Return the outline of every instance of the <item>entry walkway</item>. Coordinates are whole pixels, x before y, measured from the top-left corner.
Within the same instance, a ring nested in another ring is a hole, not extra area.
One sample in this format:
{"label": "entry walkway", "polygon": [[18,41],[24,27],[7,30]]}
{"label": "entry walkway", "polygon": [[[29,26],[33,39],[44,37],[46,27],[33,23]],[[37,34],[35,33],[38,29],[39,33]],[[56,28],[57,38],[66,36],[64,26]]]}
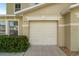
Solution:
{"label": "entry walkway", "polygon": [[31,46],[26,52],[18,53],[0,53],[0,56],[66,56],[64,52],[59,48],[56,46],[50,45],[52,46],[41,46],[35,45],[37,46]]}

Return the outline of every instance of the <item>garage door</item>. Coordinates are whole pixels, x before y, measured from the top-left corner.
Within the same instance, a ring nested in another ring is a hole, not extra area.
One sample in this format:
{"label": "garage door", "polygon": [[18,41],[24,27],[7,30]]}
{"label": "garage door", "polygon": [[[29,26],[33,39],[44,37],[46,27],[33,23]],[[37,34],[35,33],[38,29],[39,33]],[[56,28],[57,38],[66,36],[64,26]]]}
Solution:
{"label": "garage door", "polygon": [[57,45],[57,22],[49,21],[42,21],[44,22],[38,21],[40,22],[30,22],[30,43],[33,45]]}

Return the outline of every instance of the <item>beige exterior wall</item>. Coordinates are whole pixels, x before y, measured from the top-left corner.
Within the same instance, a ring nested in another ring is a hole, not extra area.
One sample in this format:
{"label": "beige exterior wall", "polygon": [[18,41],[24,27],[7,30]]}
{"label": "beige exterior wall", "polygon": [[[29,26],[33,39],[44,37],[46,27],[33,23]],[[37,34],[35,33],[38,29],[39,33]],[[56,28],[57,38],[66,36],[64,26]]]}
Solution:
{"label": "beige exterior wall", "polygon": [[48,16],[60,16],[60,12],[64,9],[65,9],[71,4],[55,4],[51,3],[50,5],[40,8],[31,12],[27,14],[25,12],[25,15],[30,16],[30,15],[33,16],[45,16],[43,15]]}
{"label": "beige exterior wall", "polygon": [[[26,24],[24,21],[28,19],[27,18],[27,17],[32,16],[56,16],[61,17],[60,12],[64,9],[68,7],[70,4],[50,4],[50,5],[43,7],[39,9],[35,10],[30,13],[26,14],[26,12],[23,17],[23,22],[22,25],[28,25],[24,27],[22,27],[23,31],[22,29],[24,35],[28,35],[29,33],[28,26],[29,28],[29,23],[30,22],[26,21]],[[65,19],[61,18],[60,19],[58,22],[59,27],[58,25],[59,29],[58,27],[58,46],[64,46],[64,27],[60,25],[63,25],[64,24],[64,20]],[[26,28],[27,28],[27,29],[26,30]]]}
{"label": "beige exterior wall", "polygon": [[21,3],[21,9],[27,8],[33,6],[35,4],[33,3]]}
{"label": "beige exterior wall", "polygon": [[70,39],[71,32],[70,28],[71,28],[69,24],[70,24],[70,18],[71,16],[69,12],[68,14],[66,14],[62,17],[64,17],[64,26],[65,24],[64,28],[65,26],[64,30],[65,38],[64,36],[65,41],[64,39],[65,48],[66,46],[69,50],[71,47],[71,37]]}
{"label": "beige exterior wall", "polygon": [[[14,14],[15,10],[15,3],[7,3],[7,14],[11,14],[9,15]],[[27,8],[34,5],[34,3],[21,3],[21,9]]]}
{"label": "beige exterior wall", "polygon": [[65,29],[65,46],[71,50],[72,51],[79,51],[79,8],[77,6],[76,8],[70,9],[70,13],[68,13],[64,15]]}
{"label": "beige exterior wall", "polygon": [[6,13],[11,15],[14,14],[14,6],[15,8],[14,3],[8,3],[6,4],[7,6],[7,12]]}
{"label": "beige exterior wall", "polygon": [[65,38],[63,37],[65,37],[64,32],[64,21],[63,17],[57,22],[59,22],[58,27],[58,46],[63,47],[65,46],[64,42]]}
{"label": "beige exterior wall", "polygon": [[[56,16],[61,17],[59,21],[58,19],[58,46],[61,46],[59,47],[64,46],[65,46],[71,50],[72,51],[79,51],[79,45],[78,47],[79,43],[79,16],[77,17],[76,13],[79,13],[79,8],[75,8],[70,10],[70,13],[64,15],[64,16],[65,17],[61,16],[60,12],[64,10],[70,6],[70,4],[60,4],[56,3],[58,4],[51,4],[47,6],[45,6],[41,8],[34,10],[31,12],[23,14],[23,20],[22,18],[18,19],[20,20],[19,23],[19,27],[20,25],[19,29],[19,33],[22,35],[27,35],[29,38],[29,22],[27,18],[27,17],[34,16],[34,17],[37,16],[35,17],[40,16],[54,16],[52,17]],[[7,11],[8,9],[7,14],[13,14],[14,12],[14,4],[10,3],[8,4],[7,5]],[[33,4],[27,5],[29,4],[21,4],[23,5],[22,8],[23,9],[27,7],[32,5]],[[10,17],[5,20],[15,20],[11,17]]]}
{"label": "beige exterior wall", "polygon": [[22,34],[25,35],[29,36],[28,33],[29,29],[28,31],[29,24],[26,18],[26,16],[23,16],[22,25]]}
{"label": "beige exterior wall", "polygon": [[71,50],[74,51],[79,51],[79,17],[77,17],[76,13],[79,13],[79,8],[77,7],[71,10]]}

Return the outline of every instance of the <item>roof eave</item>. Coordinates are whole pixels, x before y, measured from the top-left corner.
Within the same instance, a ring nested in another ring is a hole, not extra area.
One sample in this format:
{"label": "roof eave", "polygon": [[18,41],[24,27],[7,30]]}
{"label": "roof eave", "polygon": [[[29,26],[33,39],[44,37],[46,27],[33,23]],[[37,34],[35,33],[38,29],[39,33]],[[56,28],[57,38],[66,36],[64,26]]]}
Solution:
{"label": "roof eave", "polygon": [[31,11],[31,10],[39,8],[47,4],[45,3],[41,3],[43,4],[37,4],[39,5],[32,6],[28,8],[23,9],[19,11],[13,13],[16,15],[22,14],[22,13]]}
{"label": "roof eave", "polygon": [[60,13],[62,14],[63,15],[64,15],[70,12],[70,10],[74,8],[79,6],[79,4],[76,4],[72,5],[68,8]]}

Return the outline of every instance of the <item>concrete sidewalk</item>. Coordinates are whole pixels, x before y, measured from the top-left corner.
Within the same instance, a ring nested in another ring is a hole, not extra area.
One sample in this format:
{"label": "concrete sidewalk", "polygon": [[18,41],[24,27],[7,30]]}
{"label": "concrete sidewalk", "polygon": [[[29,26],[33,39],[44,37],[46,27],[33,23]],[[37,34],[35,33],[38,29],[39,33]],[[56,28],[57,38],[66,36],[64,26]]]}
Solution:
{"label": "concrete sidewalk", "polygon": [[66,56],[64,52],[59,48],[56,46],[50,45],[52,46],[40,46],[36,45],[38,46],[31,46],[26,52],[18,53],[0,53],[0,56]]}

